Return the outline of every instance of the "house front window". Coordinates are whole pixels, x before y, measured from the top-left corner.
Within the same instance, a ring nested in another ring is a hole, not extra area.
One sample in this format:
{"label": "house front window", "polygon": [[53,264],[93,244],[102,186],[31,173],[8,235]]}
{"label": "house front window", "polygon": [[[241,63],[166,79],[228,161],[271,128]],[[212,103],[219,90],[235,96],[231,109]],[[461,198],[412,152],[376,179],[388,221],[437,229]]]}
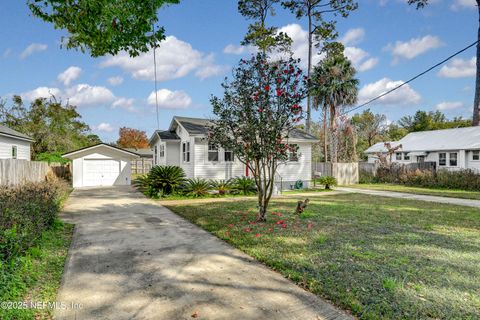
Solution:
{"label": "house front window", "polygon": [[480,160],[480,151],[478,150],[474,150],[476,151],[472,151],[472,160],[476,161],[479,160]]}
{"label": "house front window", "polygon": [[446,153],[439,153],[439,166],[446,166]]}
{"label": "house front window", "polygon": [[404,153],[403,157],[404,155],[404,160],[410,160],[410,157],[408,153]]}
{"label": "house front window", "polygon": [[154,161],[156,166],[158,163],[158,151],[157,153],[158,149],[157,146],[155,146],[154,151]]}
{"label": "house front window", "polygon": [[219,160],[219,153],[218,148],[215,144],[209,143],[208,146],[208,161],[213,162],[218,162]]}
{"label": "house front window", "polygon": [[224,153],[224,158],[225,162],[234,162],[234,155],[232,151],[225,150]]}
{"label": "house front window", "polygon": [[184,142],[183,141],[182,146],[183,162],[190,162],[190,142]]}
{"label": "house front window", "polygon": [[400,161],[401,159],[402,161],[402,153],[398,152],[396,154],[396,160]]}
{"label": "house front window", "polygon": [[452,166],[457,166],[457,153],[450,153],[449,156],[449,165]]}
{"label": "house front window", "polygon": [[165,157],[165,145],[161,144],[163,145],[160,145],[160,156],[161,158]]}
{"label": "house front window", "polygon": [[290,151],[289,154],[289,161],[296,162],[298,162],[298,145],[296,144],[290,144],[291,148],[295,151]]}
{"label": "house front window", "polygon": [[17,146],[12,146],[12,159],[17,159]]}

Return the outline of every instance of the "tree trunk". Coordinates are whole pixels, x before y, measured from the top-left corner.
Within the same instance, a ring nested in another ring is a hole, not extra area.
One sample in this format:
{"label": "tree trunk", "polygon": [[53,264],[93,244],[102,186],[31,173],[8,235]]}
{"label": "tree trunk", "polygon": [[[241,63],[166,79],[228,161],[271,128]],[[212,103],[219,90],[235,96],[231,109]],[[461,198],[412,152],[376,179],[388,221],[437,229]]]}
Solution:
{"label": "tree trunk", "polygon": [[[476,75],[475,94],[473,110],[473,118],[472,125],[474,126],[478,126],[480,121],[480,42],[478,42],[476,48],[477,46],[476,57]],[[480,40],[480,0],[475,1],[477,2],[479,13],[479,24],[477,36],[477,40]]]}
{"label": "tree trunk", "polygon": [[[308,26],[309,30],[308,39],[308,64],[307,75],[310,80],[311,71],[312,59],[312,38],[313,40],[312,33],[312,22],[311,9],[309,6],[308,11]],[[308,93],[307,98],[307,106],[306,127],[306,131],[307,133],[311,133],[311,100],[310,93]]]}
{"label": "tree trunk", "polygon": [[323,117],[324,117],[323,121],[323,125],[324,143],[324,162],[328,162],[328,147],[327,124],[327,109],[325,105],[324,104],[323,111]]}

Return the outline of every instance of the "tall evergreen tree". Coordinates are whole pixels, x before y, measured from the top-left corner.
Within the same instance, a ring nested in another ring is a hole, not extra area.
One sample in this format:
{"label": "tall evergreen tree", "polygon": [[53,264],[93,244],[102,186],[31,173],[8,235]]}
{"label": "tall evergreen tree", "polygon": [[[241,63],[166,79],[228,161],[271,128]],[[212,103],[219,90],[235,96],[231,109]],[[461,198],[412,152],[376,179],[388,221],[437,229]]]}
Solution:
{"label": "tall evergreen tree", "polygon": [[[338,35],[336,31],[336,18],[339,16],[347,18],[351,11],[356,10],[359,4],[354,0],[286,0],[281,2],[285,8],[289,9],[298,19],[306,18],[308,23],[308,47],[307,76],[311,77],[313,52],[314,43],[328,42],[335,39]],[[309,94],[307,98],[306,125],[306,131],[310,133],[311,125],[311,98]]]}

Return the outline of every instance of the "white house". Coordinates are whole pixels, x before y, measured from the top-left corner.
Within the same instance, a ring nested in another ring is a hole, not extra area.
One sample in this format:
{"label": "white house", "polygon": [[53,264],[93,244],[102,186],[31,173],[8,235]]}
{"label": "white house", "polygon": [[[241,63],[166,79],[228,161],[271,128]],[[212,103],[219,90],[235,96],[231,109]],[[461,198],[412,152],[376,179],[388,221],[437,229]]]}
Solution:
{"label": "white house", "polygon": [[73,151],[63,155],[63,157],[72,160],[73,169],[72,171],[73,187],[88,187],[126,185],[131,185],[131,161],[140,157],[136,153],[112,146],[107,144],[103,143]]}
{"label": "white house", "polygon": [[24,134],[14,130],[0,124],[0,159],[21,159],[31,161],[31,143],[35,141],[28,136]]}
{"label": "white house", "polygon": [[[436,162],[437,168],[443,168],[452,170],[459,169],[467,169],[480,170],[480,127],[472,127],[427,131],[410,133],[400,140],[391,142],[392,147],[403,145],[392,157],[392,162],[402,163],[406,164],[416,162]],[[373,163],[378,161],[377,153],[386,153],[386,149],[383,142],[374,145],[365,151],[368,156],[368,162]]]}
{"label": "white house", "polygon": [[[154,165],[173,165],[180,166],[185,172],[187,178],[200,178],[220,180],[241,176],[249,176],[249,172],[244,164],[239,161],[231,151],[218,148],[207,142],[207,119],[189,118],[176,116],[172,119],[169,129],[165,131],[155,131],[150,140],[150,144],[154,155]],[[312,178],[311,152],[313,143],[319,141],[315,137],[300,130],[296,130],[290,133],[289,144],[297,144],[299,148],[298,154],[291,154],[289,161],[279,167],[276,178],[277,182],[282,182],[284,188],[301,179],[306,187]]]}

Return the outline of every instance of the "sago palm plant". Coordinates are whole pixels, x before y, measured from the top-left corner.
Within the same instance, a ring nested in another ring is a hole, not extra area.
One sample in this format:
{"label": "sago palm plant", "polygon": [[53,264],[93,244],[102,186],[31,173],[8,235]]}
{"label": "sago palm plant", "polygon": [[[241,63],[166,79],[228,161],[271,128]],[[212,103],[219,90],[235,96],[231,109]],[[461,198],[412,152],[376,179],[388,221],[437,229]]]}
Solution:
{"label": "sago palm plant", "polygon": [[175,166],[155,166],[149,171],[148,178],[150,187],[165,195],[171,194],[173,192],[185,181],[185,174],[182,168]]}
{"label": "sago palm plant", "polygon": [[193,178],[195,179],[190,179],[186,180],[182,187],[182,188],[186,195],[196,197],[200,197],[205,196],[209,194],[212,187],[209,181],[204,179],[198,178]]}
{"label": "sago palm plant", "polygon": [[233,180],[231,179],[227,179],[229,180],[211,180],[210,183],[213,189],[217,191],[219,195],[224,195],[229,192],[232,188],[233,184]]}

